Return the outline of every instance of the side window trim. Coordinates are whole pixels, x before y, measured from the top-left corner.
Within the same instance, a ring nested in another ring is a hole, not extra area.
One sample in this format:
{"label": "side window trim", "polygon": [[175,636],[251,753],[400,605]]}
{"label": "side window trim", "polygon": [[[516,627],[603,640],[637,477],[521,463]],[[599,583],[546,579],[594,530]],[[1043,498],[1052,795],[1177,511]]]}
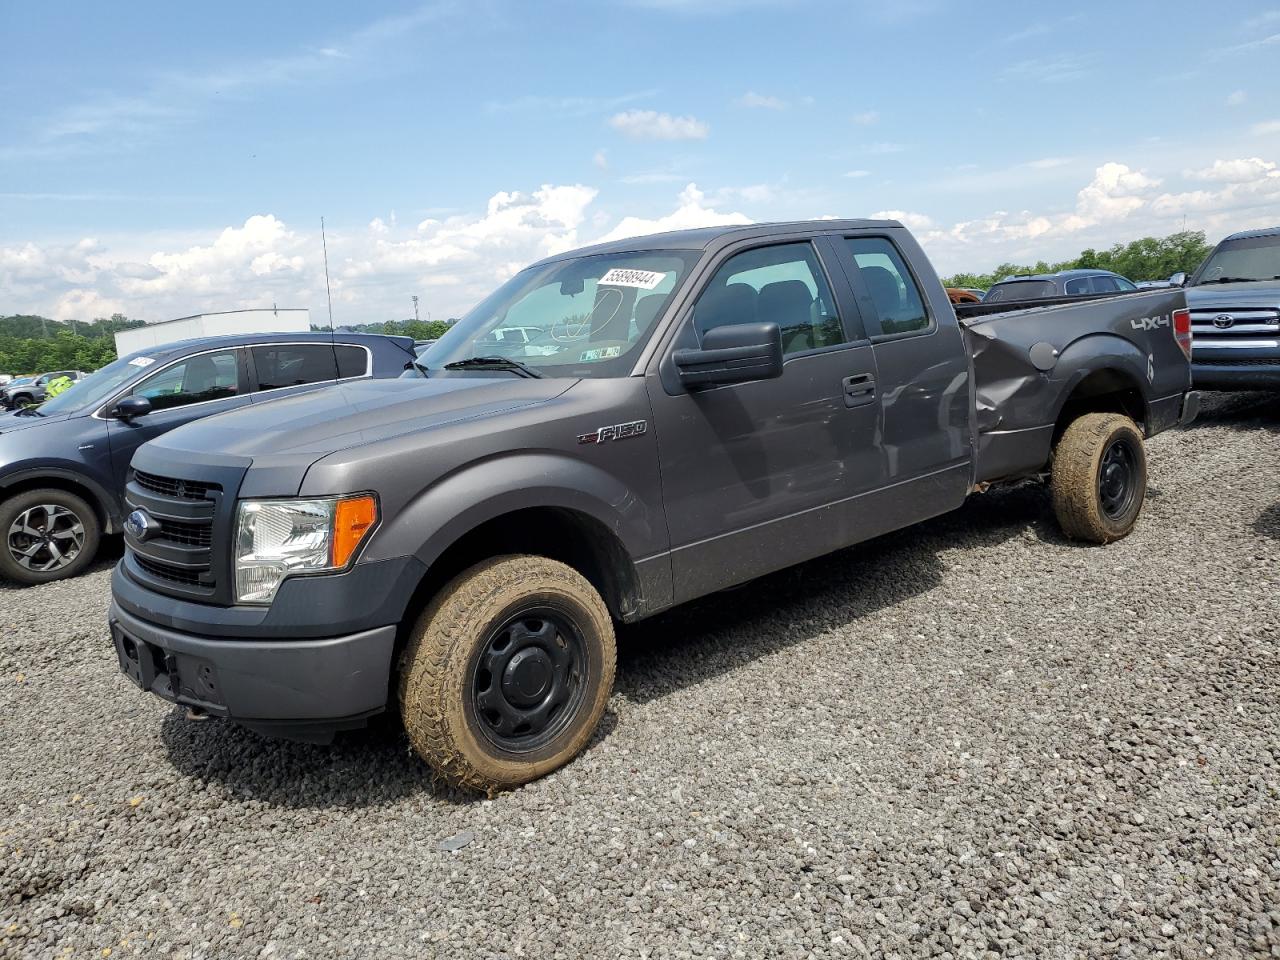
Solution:
{"label": "side window trim", "polygon": [[[845,272],[866,325],[870,341],[874,344],[915,337],[930,336],[937,332],[939,323],[911,262],[891,236],[883,232],[843,232],[831,235],[840,255],[840,263]],[[884,333],[879,312],[861,275],[861,270],[846,240],[876,239],[884,241],[896,254],[906,271],[906,276],[915,286],[917,295],[928,322],[927,326],[919,330],[912,330],[895,333]]]}

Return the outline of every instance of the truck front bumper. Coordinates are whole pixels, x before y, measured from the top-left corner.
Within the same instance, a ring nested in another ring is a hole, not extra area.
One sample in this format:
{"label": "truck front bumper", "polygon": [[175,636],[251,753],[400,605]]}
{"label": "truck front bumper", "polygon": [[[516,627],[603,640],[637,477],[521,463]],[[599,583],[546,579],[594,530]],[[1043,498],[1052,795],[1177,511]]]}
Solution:
{"label": "truck front bumper", "polygon": [[172,702],[197,708],[271,735],[325,742],[338,730],[359,726],[386,707],[396,631],[395,625],[321,639],[283,640],[249,640],[199,636],[152,624],[126,611],[113,601],[108,620],[121,671],[141,688]]}
{"label": "truck front bumper", "polygon": [[1193,383],[1197,390],[1280,390],[1280,357],[1261,358],[1251,357],[1238,359],[1215,358],[1211,361],[1192,362]]}

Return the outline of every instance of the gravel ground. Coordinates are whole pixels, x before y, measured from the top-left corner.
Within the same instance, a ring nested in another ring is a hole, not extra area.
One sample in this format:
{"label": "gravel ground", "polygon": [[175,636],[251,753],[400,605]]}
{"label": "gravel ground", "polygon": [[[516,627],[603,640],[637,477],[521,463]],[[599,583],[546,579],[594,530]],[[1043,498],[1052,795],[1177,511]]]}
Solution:
{"label": "gravel ground", "polygon": [[264,740],[219,722],[192,724],[118,675],[104,626],[110,560],[80,580],[30,590],[0,589],[6,643],[0,651],[0,954],[22,957],[806,957],[811,956],[1280,957],[1280,397],[1212,397],[1198,425],[1152,442],[1152,490],[1136,534],[1100,550],[1065,543],[1048,517],[1043,491],[1027,488],[977,497],[958,513],[724,594],[623,632],[617,691],[599,738],[571,767],[519,791],[483,801],[441,790],[391,729],[350,736],[330,749]]}

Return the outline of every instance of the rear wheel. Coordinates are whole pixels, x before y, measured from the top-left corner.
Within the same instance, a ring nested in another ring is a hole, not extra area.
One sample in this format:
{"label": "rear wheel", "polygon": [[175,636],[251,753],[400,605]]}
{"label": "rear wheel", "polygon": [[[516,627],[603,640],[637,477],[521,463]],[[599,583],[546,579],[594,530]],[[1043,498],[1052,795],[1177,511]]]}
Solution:
{"label": "rear wheel", "polygon": [[20,583],[32,585],[75,576],[92,562],[100,541],[100,524],[92,507],[81,497],[60,489],[48,488],[21,493],[0,505],[0,574]]}
{"label": "rear wheel", "polygon": [[1130,418],[1119,414],[1091,413],[1082,416],[1069,425],[1055,448],[1051,484],[1052,499],[1056,516],[1064,532],[1073,539],[1102,544],[1123,538],[1131,532],[1141,511],[1147,487],[1147,468],[1142,434]]}
{"label": "rear wheel", "polygon": [[414,749],[450,782],[463,787],[493,792],[527,783],[567,763],[587,744],[600,719],[613,684],[616,650],[612,621],[600,594],[576,571],[561,563],[535,556],[505,556],[486,561],[462,573],[441,591],[416,624],[403,657],[399,683],[401,716]]}

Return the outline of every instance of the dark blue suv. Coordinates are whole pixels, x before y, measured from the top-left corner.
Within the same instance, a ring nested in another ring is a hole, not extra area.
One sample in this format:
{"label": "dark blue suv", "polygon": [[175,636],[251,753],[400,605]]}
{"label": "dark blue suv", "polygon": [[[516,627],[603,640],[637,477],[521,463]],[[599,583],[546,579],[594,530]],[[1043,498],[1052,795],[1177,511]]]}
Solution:
{"label": "dark blue suv", "polygon": [[374,335],[297,333],[222,336],[182,341],[119,358],[38,407],[0,416],[0,575],[31,585],[76,575],[93,560],[101,534],[121,531],[125,477],[134,451],[145,442],[196,419],[353,378],[397,378],[415,358],[412,338]]}

